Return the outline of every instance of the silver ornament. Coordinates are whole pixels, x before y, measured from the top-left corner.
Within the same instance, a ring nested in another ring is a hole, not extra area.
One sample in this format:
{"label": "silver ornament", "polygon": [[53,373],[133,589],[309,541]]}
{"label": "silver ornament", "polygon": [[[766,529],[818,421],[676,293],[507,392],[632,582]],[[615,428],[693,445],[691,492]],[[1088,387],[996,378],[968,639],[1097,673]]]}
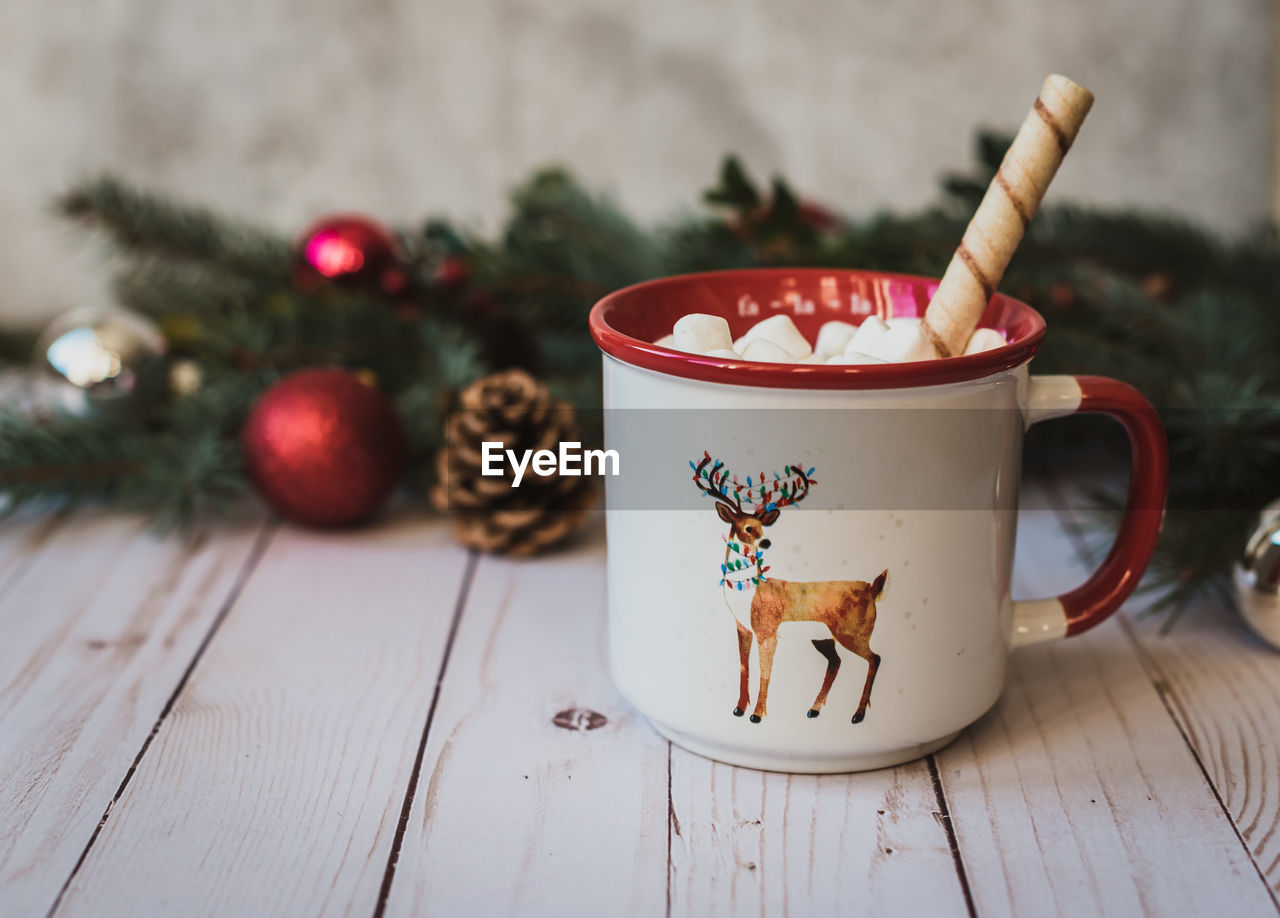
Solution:
{"label": "silver ornament", "polygon": [[121,419],[137,414],[164,383],[160,368],[168,347],[167,339],[153,322],[128,310],[112,307],[84,307],[71,310],[53,321],[39,336],[34,353],[36,397],[40,403],[82,417]]}
{"label": "silver ornament", "polygon": [[1255,633],[1274,648],[1280,651],[1280,500],[1264,507],[1259,524],[1250,538],[1242,562],[1236,567],[1235,578],[1237,604],[1246,622]]}

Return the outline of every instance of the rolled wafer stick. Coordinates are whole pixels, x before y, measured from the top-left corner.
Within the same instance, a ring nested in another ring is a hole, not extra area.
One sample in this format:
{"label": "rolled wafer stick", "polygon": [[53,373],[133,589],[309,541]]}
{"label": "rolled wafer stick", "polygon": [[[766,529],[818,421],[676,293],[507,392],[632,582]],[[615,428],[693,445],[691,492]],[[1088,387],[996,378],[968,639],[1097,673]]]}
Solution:
{"label": "rolled wafer stick", "polygon": [[1050,184],[1092,104],[1093,96],[1087,89],[1056,73],[1047,79],[979,205],[925,313],[920,330],[940,358],[963,354],[967,343]]}

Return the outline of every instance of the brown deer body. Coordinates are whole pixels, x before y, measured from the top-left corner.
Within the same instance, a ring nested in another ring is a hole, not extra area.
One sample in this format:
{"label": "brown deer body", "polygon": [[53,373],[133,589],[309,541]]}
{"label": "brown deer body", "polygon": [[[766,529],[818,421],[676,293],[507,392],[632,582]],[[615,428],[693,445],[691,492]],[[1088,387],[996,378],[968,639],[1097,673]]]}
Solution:
{"label": "brown deer body", "polygon": [[[842,663],[837,644],[867,661],[868,669],[860,700],[852,721],[855,725],[864,719],[881,657],[871,650],[870,642],[876,619],[876,603],[882,596],[889,571],[882,571],[872,582],[854,581],[797,582],[766,578],[762,551],[770,547],[770,540],[763,538],[764,528],[775,523],[783,507],[795,504],[806,496],[813,481],[800,465],[786,467],[785,472],[795,480],[782,485],[776,475],[772,491],[762,483],[757,506],[750,510],[743,508],[743,488],[734,478],[734,487],[728,487],[728,472],[719,461],[708,470],[712,458],[707,453],[701,463],[694,466],[694,480],[699,489],[716,499],[718,516],[730,526],[721,581],[727,605],[737,620],[740,667],[739,697],[732,713],[742,717],[749,703],[749,657],[753,641],[759,644],[759,687],[751,721],[758,724],[766,715],[768,689],[780,625],[791,622],[810,622],[825,626],[833,636],[811,641],[827,662],[826,674],[808,716],[818,717]],[[749,478],[746,497],[755,495]]]}

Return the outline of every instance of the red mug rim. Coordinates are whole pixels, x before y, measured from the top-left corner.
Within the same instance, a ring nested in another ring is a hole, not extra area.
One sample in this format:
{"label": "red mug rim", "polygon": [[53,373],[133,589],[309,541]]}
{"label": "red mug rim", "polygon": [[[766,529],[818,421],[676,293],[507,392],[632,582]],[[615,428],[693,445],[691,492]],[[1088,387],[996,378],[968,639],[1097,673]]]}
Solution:
{"label": "red mug rim", "polygon": [[[974,355],[907,363],[860,365],[788,364],[731,360],[687,353],[650,343],[670,331],[675,319],[689,312],[720,314],[728,320],[735,337],[757,321],[792,307],[792,318],[812,342],[819,324],[832,318],[857,322],[873,314],[885,317],[921,315],[938,282],[935,278],[889,272],[814,268],[763,268],[720,271],[672,276],[632,285],[605,296],[589,311],[589,329],[598,347],[607,355],[631,365],[667,375],[709,382],[742,386],[828,390],[851,390],[931,386],[983,378],[1022,365],[1034,356],[1046,333],[1045,321],[1035,309],[1020,301],[997,292],[988,304],[978,326],[999,330],[1009,341],[1003,346]],[[743,306],[754,302],[755,314]]]}

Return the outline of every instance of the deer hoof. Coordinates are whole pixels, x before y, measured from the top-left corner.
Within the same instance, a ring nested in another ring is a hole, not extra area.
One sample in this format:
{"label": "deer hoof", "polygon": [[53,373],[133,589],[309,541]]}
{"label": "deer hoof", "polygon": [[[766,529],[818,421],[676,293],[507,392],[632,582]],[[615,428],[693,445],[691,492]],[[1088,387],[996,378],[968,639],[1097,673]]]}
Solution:
{"label": "deer hoof", "polygon": [[807,713],[807,718],[817,718],[821,712],[818,709],[810,709]]}
{"label": "deer hoof", "polygon": [[749,718],[750,722],[755,723],[761,723],[761,716],[753,713]]}
{"label": "deer hoof", "polygon": [[741,707],[735,707],[732,712],[734,717],[741,717],[744,713],[744,709]]}
{"label": "deer hoof", "polygon": [[851,722],[852,724],[856,724],[860,723],[864,720],[865,716],[865,712],[861,711],[857,711],[853,716]]}

